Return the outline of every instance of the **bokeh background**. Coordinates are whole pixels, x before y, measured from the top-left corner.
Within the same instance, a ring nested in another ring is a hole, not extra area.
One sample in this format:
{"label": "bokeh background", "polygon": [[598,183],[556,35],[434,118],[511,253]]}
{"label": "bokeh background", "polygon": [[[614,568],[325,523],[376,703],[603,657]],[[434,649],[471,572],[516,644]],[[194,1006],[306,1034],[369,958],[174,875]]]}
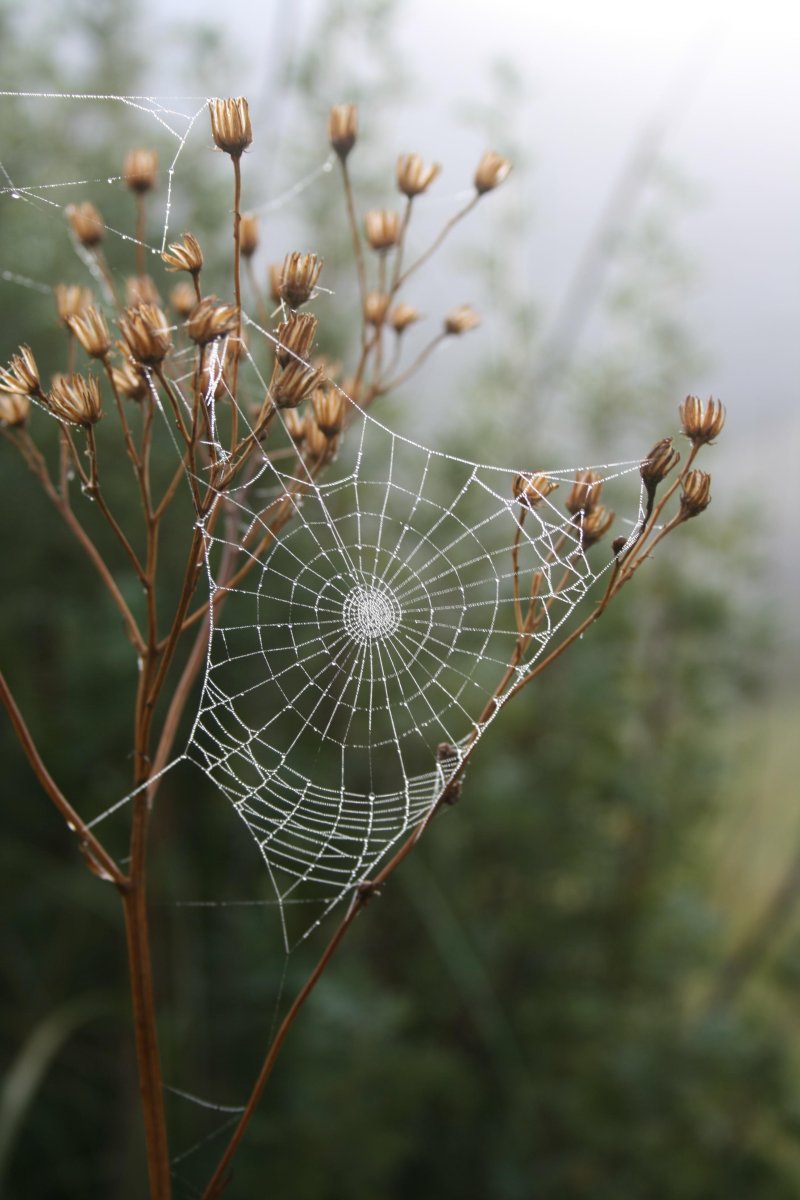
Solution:
{"label": "bokeh background", "polygon": [[[800,830],[798,804],[795,462],[797,458],[800,168],[796,144],[799,26],[773,6],[582,4],[425,4],[392,0],[130,4],[109,0],[21,5],[0,3],[4,92],[249,96],[256,138],[245,164],[245,207],[266,206],[261,267],[293,248],[320,250],[337,285],[319,313],[332,348],[347,356],[354,328],[347,236],[334,175],[314,174],[326,160],[325,116],[331,102],[357,100],[364,130],[355,162],[361,201],[392,204],[395,155],[412,150],[445,164],[420,230],[433,232],[458,201],[487,145],[515,159],[513,177],[455,236],[410,297],[433,318],[456,303],[473,302],[484,321],[470,343],[451,348],[382,415],[403,431],[451,451],[508,464],[547,466],[635,457],[677,426],[677,404],[687,392],[722,396],[729,422],[711,457],[714,505],[659,554],[591,635],[504,715],[468,774],[463,796],[363,916],[292,1034],[240,1158],[229,1195],[321,1200],[385,1197],[624,1198],[795,1197],[800,1193]],[[3,991],[0,1030],[7,1072],[0,1108],[0,1171],[8,1197],[145,1194],[119,902],[87,872],[2,722]],[[313,938],[286,958],[259,857],[225,803],[196,775],[175,773],[165,785],[154,832],[153,913],[167,1082],[207,1103],[168,1093],[177,1197],[195,1197],[224,1141],[225,1107],[243,1103],[271,1028],[320,948]],[[8,445],[1,445],[0,641],[3,666],[61,787],[92,815],[126,794],[133,665],[113,613]],[[85,189],[53,189],[54,206],[23,205],[0,192],[1,359],[27,340],[48,370],[62,365],[49,286],[88,281],[64,231],[63,204],[90,197],[116,229],[130,223],[129,200],[117,177],[126,150],[156,128],[123,105],[29,99],[0,96],[0,162],[17,185],[87,180]],[[198,125],[176,171],[171,233],[192,227],[222,274],[230,204],[226,166]],[[152,244],[160,241],[165,192],[153,208]],[[122,243],[108,251],[116,271],[129,272]]]}

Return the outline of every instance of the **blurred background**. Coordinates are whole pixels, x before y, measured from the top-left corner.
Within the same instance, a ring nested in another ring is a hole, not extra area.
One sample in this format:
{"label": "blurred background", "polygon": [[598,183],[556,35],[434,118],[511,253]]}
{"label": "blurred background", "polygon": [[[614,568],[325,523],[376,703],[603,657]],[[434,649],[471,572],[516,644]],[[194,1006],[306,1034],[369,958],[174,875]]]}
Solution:
{"label": "blurred background", "polygon": [[[118,177],[128,147],[155,144],[168,165],[177,143],[138,109],[114,103],[20,98],[19,92],[173,97],[180,112],[196,113],[207,95],[248,95],[256,140],[245,161],[245,206],[263,214],[259,271],[294,248],[324,252],[331,293],[317,310],[333,353],[353,350],[355,297],[341,197],[327,162],[326,113],[332,102],[359,102],[362,134],[353,164],[361,204],[393,205],[395,156],[413,150],[445,167],[418,219],[421,246],[462,201],[481,153],[489,146],[515,160],[510,181],[461,227],[409,297],[435,322],[455,303],[474,303],[483,321],[378,416],[429,445],[491,462],[543,468],[641,457],[658,437],[678,432],[677,404],[689,392],[723,398],[729,423],[704,463],[714,480],[711,510],[668,542],[594,632],[503,715],[467,775],[462,802],[438,824],[361,919],[291,1035],[239,1160],[229,1195],[318,1200],[387,1197],[609,1198],[794,1197],[800,1194],[800,866],[795,517],[790,498],[798,445],[800,164],[792,115],[800,109],[799,26],[774,6],[583,4],[424,4],[411,0],[309,0],[277,4],[65,0],[59,8],[0,2],[2,218],[0,239],[1,361],[28,341],[47,371],[64,366],[51,284],[90,282],[66,235],[63,205],[91,198],[114,230],[132,229],[130,199]],[[2,720],[4,940],[0,1034],[7,1073],[0,1108],[0,1175],[6,1196],[144,1195],[142,1142],[118,898],[88,874]],[[177,1197],[195,1197],[224,1143],[225,1108],[243,1103],[272,1028],[321,948],[314,938],[286,957],[262,865],[239,821],[199,775],[177,771],[165,784],[154,831],[153,920],[166,1078],[173,1089],[168,1098]],[[61,788],[90,816],[127,793],[133,665],[114,614],[9,445],[2,444],[1,663]],[[230,202],[227,162],[213,154],[203,112],[176,162],[168,233],[197,232],[223,291]],[[151,209],[150,245],[160,247],[167,201],[165,177]],[[133,269],[130,250],[118,239],[107,252],[120,276]],[[15,202],[11,183],[53,202]]]}

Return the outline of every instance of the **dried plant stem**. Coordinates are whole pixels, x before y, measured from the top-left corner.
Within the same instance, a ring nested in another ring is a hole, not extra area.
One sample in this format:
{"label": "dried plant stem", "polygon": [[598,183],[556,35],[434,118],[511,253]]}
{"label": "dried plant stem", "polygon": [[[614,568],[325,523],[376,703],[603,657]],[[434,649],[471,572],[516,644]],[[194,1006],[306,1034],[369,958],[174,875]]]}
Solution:
{"label": "dried plant stem", "polygon": [[236,446],[238,435],[238,409],[237,405],[238,385],[238,368],[241,349],[242,324],[241,317],[241,280],[240,276],[241,256],[240,231],[241,221],[241,155],[232,155],[234,173],[234,206],[233,225],[234,257],[233,261],[235,302],[237,309],[237,322],[235,336],[235,350],[231,381],[231,450]]}
{"label": "dried plant stem", "polygon": [[363,250],[355,208],[355,204],[352,186],[346,160],[339,158],[347,209],[349,227],[350,229],[357,275],[360,304],[362,315],[362,345],[366,343],[367,337],[367,327],[364,315],[364,307],[367,295],[366,274]]}
{"label": "dried plant stem", "polygon": [[436,252],[456,225],[470,213],[480,199],[480,195],[476,192],[467,204],[447,221],[440,232],[431,244],[397,279],[394,286],[396,290],[408,281],[411,275],[423,266]]}
{"label": "dried plant stem", "polygon": [[136,210],[135,241],[135,250],[136,272],[138,276],[145,276],[145,244],[144,240],[145,232],[146,205],[144,194],[137,192],[135,196]]}

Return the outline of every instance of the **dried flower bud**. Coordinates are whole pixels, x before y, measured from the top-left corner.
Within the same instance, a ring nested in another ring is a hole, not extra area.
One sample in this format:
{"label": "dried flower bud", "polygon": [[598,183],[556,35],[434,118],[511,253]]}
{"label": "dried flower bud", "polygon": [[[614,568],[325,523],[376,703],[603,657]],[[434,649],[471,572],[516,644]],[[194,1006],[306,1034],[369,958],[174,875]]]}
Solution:
{"label": "dried flower bud", "polygon": [[50,390],[45,400],[47,408],[58,420],[71,424],[86,427],[93,425],[102,417],[101,403],[99,386],[96,379],[77,374],[69,375],[58,375],[53,378]]}
{"label": "dried flower bud", "polygon": [[432,164],[426,167],[418,154],[405,154],[398,158],[396,169],[396,175],[398,190],[410,199],[425,192],[440,172],[441,168],[440,164]]}
{"label": "dried flower bud", "polygon": [[228,336],[236,331],[239,319],[239,309],[233,305],[218,303],[215,296],[204,297],[193,309],[186,324],[188,336],[198,345],[206,345],[220,338]]}
{"label": "dried flower bud", "polygon": [[166,266],[168,271],[175,272],[184,270],[195,276],[199,273],[203,265],[203,254],[198,241],[190,232],[184,233],[180,242],[171,243],[166,251],[162,252],[161,256]]}
{"label": "dried flower bud", "polygon": [[590,469],[577,472],[571,491],[566,498],[565,505],[567,511],[574,515],[580,512],[587,512],[597,507],[602,486],[602,478]]}
{"label": "dried flower bud", "polygon": [[139,148],[133,148],[126,155],[123,168],[123,177],[128,187],[136,194],[143,195],[154,187],[158,168],[158,155],[154,150]]}
{"label": "dried flower bud", "polygon": [[389,296],[383,293],[374,291],[367,294],[364,304],[364,315],[366,322],[376,327],[380,326],[384,323],[389,305],[390,300]]}
{"label": "dried flower bud", "polygon": [[269,393],[275,405],[279,408],[294,408],[304,400],[322,380],[323,374],[321,369],[298,360],[292,360],[285,367],[276,362],[269,387]]}
{"label": "dried flower bud", "polygon": [[307,360],[311,352],[318,325],[317,319],[313,314],[292,312],[287,319],[279,325],[277,332],[277,341],[275,349],[276,358],[281,367],[299,359]]}
{"label": "dried flower bud", "polygon": [[91,202],[86,201],[76,205],[68,205],[65,211],[72,232],[75,237],[85,248],[90,249],[96,247],[103,239],[105,231],[105,226],[99,212]]}
{"label": "dried flower bud", "polygon": [[356,143],[358,129],[358,118],[357,107],[353,104],[340,104],[332,107],[329,113],[328,124],[328,135],[331,146],[343,163]]}
{"label": "dried flower bud", "polygon": [[37,365],[32,352],[26,344],[19,348],[19,353],[11,357],[8,368],[0,368],[0,392],[14,395],[19,394],[28,396],[41,397],[40,377]]}
{"label": "dried flower bud", "polygon": [[710,443],[718,436],[724,426],[726,414],[724,404],[710,397],[704,409],[702,402],[698,397],[690,395],[680,404],[679,411],[684,434],[697,446]]}
{"label": "dried flower bud", "polygon": [[180,317],[185,318],[191,313],[197,302],[196,292],[192,284],[187,281],[183,281],[175,285],[171,291],[169,297],[170,303]]}
{"label": "dried flower bud", "polygon": [[148,393],[149,389],[145,376],[130,361],[125,361],[121,367],[112,367],[113,384],[120,396],[136,401],[142,401]]}
{"label": "dried flower bud", "polygon": [[575,522],[579,529],[581,546],[585,550],[592,546],[602,538],[608,530],[613,522],[615,514],[607,510],[602,506],[597,506],[578,515]]}
{"label": "dried flower bud", "polygon": [[707,508],[711,500],[710,490],[711,476],[704,471],[695,469],[689,472],[683,482],[680,509],[680,515],[682,519],[689,519],[699,514]]}
{"label": "dried flower bud", "polygon": [[315,420],[317,425],[327,438],[331,439],[338,435],[342,428],[345,416],[346,402],[344,395],[336,388],[316,387],[312,394],[312,403]]}
{"label": "dried flower bud", "polygon": [[334,456],[338,445],[338,438],[329,438],[309,416],[305,423],[305,435],[304,442],[306,458],[309,462],[319,465],[328,461]]}
{"label": "dried flower bud", "polygon": [[401,302],[396,305],[389,314],[389,323],[397,334],[401,334],[412,324],[421,318],[418,311],[414,306]]}
{"label": "dried flower bud", "polygon": [[58,318],[61,323],[69,327],[70,318],[82,312],[92,304],[93,296],[89,289],[76,285],[57,284],[54,289],[54,293]]}
{"label": "dried flower bud", "polygon": [[172,344],[170,329],[164,314],[156,305],[141,305],[135,308],[125,310],[117,322],[127,350],[135,361],[143,365],[150,366],[161,363],[171,348]]}
{"label": "dried flower bud", "polygon": [[401,224],[399,214],[391,210],[380,209],[370,211],[365,215],[364,224],[366,239],[372,249],[380,253],[385,253],[398,244],[400,238]]}
{"label": "dried flower bud", "polygon": [[209,100],[209,107],[212,135],[217,147],[234,158],[238,158],[250,145],[253,139],[248,104],[244,97],[216,99]]}
{"label": "dried flower bud", "polygon": [[279,289],[279,297],[293,309],[297,309],[312,298],[322,269],[323,260],[313,253],[292,252],[285,257],[281,273]]}
{"label": "dried flower bud", "polygon": [[612,541],[612,551],[615,558],[625,549],[630,539],[624,535],[620,535]]}
{"label": "dried flower bud", "polygon": [[512,485],[512,491],[515,499],[526,508],[533,508],[544,498],[558,487],[558,482],[543,474],[538,473],[530,475],[515,475]]}
{"label": "dried flower bud", "polygon": [[102,359],[106,357],[111,347],[111,340],[108,328],[101,312],[96,307],[91,306],[78,315],[71,317],[68,323],[70,328],[87,354],[91,357]]}
{"label": "dried flower bud", "polygon": [[507,178],[511,170],[511,164],[509,160],[493,151],[486,151],[482,157],[476,170],[474,181],[474,185],[479,195],[483,194],[496,188]]}
{"label": "dried flower bud", "polygon": [[672,437],[667,437],[660,440],[653,446],[648,455],[640,464],[640,474],[649,495],[654,495],[656,488],[676,465],[680,459],[680,455],[672,449]]}
{"label": "dried flower bud", "polygon": [[298,446],[303,442],[305,435],[305,418],[300,416],[296,409],[289,409],[285,410],[283,419],[286,430],[293,443]]}
{"label": "dried flower bud", "polygon": [[0,394],[0,426],[13,427],[19,427],[25,424],[30,412],[30,400],[28,396],[15,393]]}
{"label": "dried flower bud", "polygon": [[224,362],[219,356],[210,355],[205,358],[199,376],[199,390],[207,404],[212,401],[219,401],[231,396],[231,377],[235,355],[231,354],[226,354]]}
{"label": "dried flower bud", "polygon": [[480,325],[480,317],[470,305],[461,305],[447,313],[444,322],[444,332],[449,335],[460,335],[473,329]]}
{"label": "dried flower bud", "polygon": [[269,264],[268,271],[268,285],[270,298],[274,305],[279,305],[282,299],[281,294],[281,287],[283,272],[283,264]]}
{"label": "dried flower bud", "polygon": [[127,307],[136,307],[142,304],[161,306],[161,298],[153,279],[147,275],[127,277],[125,281],[125,298]]}
{"label": "dried flower bud", "polygon": [[256,251],[259,243],[259,224],[258,217],[252,214],[244,214],[241,218],[239,230],[240,244],[240,253],[245,258],[251,258]]}

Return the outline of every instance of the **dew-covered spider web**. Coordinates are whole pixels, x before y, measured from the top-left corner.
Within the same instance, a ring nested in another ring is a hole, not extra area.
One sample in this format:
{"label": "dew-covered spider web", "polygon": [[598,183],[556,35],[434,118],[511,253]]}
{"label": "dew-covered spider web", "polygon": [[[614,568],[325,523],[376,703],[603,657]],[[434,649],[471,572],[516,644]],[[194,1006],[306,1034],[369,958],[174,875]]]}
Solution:
{"label": "dew-covered spider web", "polygon": [[[281,411],[242,475],[217,498],[201,524],[211,620],[200,699],[185,752],[232,805],[259,848],[279,906],[311,896],[326,910],[369,878],[389,853],[429,816],[505,703],[510,691],[548,651],[594,583],[614,563],[610,549],[586,550],[581,514],[566,512],[563,499],[576,477],[576,467],[545,471],[563,487],[527,506],[514,499],[514,477],[546,464],[527,462],[508,469],[482,465],[402,436],[346,396],[345,426],[334,455],[323,467],[291,438]],[[200,154],[209,152],[205,104],[129,97],[6,97],[5,102],[121,106],[165,138],[158,237],[144,247],[155,260],[175,230],[176,172],[195,130]],[[120,175],[21,179],[3,154],[1,199],[63,224],[64,205],[89,193],[109,203],[125,191]],[[267,390],[281,307],[265,317],[245,301],[245,342],[239,366],[240,427],[246,430]],[[208,455],[221,462],[228,452],[224,435],[232,399],[224,366],[232,351],[226,339],[208,350]],[[328,155],[274,196],[248,206],[261,215],[291,206],[305,187],[333,184]],[[192,348],[179,349],[179,323],[171,371],[178,401],[190,414],[194,384]],[[14,262],[0,264],[7,285],[49,289]],[[93,257],[72,243],[110,305],[110,288]],[[153,378],[152,394],[180,456],[172,417]],[[630,494],[631,535],[642,510],[638,479]],[[109,241],[136,241],[116,220],[104,229]],[[637,462],[598,467],[606,480],[637,468]],[[534,617],[522,642],[519,616],[531,606]]]}

